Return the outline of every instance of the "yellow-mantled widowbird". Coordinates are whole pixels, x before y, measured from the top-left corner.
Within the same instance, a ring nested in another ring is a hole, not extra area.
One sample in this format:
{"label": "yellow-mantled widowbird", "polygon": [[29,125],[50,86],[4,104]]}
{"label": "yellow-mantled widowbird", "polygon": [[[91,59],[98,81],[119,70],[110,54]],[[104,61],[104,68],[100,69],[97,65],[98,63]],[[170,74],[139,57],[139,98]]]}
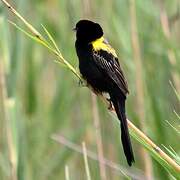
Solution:
{"label": "yellow-mantled widowbird", "polygon": [[108,93],[110,97],[109,101],[113,104],[114,107],[119,120],[120,120],[121,132],[121,138],[124,152],[129,166],[131,166],[134,161],[134,157],[130,138],[128,128],[125,109],[125,105],[126,97],[129,92],[127,82],[125,78],[124,74],[118,60],[118,57],[115,51],[103,36],[103,30],[99,24],[88,20],[80,20],[76,25],[74,29],[76,32],[76,39],[75,46],[78,58],[79,58],[79,66],[80,72],[83,78],[92,88],[96,94]]}

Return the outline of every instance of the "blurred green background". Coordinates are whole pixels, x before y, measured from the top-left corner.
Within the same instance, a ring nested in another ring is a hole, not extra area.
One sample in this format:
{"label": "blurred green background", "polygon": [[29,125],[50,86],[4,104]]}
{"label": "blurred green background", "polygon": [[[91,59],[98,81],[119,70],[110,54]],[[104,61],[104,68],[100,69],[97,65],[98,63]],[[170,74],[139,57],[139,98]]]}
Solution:
{"label": "blurred green background", "polygon": [[[132,168],[128,167],[122,151],[119,126],[100,99],[95,100],[88,88],[80,87],[77,78],[66,68],[54,62],[56,58],[43,47],[25,36],[18,30],[8,23],[7,18],[23,27],[20,21],[9,12],[0,1],[0,179],[25,180],[53,180],[66,179],[69,171],[69,179],[78,180],[87,179],[83,157],[76,149],[81,149],[84,140],[87,149],[97,154],[103,150],[103,156],[109,160],[119,165],[118,168],[100,165],[97,161],[88,158],[91,179],[127,179],[132,176],[136,179],[173,179],[159,164],[148,156],[139,143],[132,139],[136,162]],[[129,83],[130,94],[127,101],[127,110],[128,118],[145,132],[152,140],[166,151],[162,145],[173,148],[176,153],[180,152],[180,136],[172,127],[180,128],[177,114],[180,114],[180,105],[173,87],[179,92],[180,88],[180,4],[178,0],[136,0],[116,0],[108,1],[98,0],[94,1],[84,0],[12,0],[11,3],[25,19],[43,33],[41,25],[42,23],[53,36],[62,52],[63,56],[78,70],[78,63],[74,47],[75,35],[72,30],[78,20],[85,18],[96,21],[102,25],[106,37],[116,50]],[[51,138],[54,134],[58,135],[59,142]],[[72,147],[73,149],[67,148],[69,142]],[[94,124],[100,122],[100,128]],[[124,171],[126,175],[120,172],[120,169]]]}

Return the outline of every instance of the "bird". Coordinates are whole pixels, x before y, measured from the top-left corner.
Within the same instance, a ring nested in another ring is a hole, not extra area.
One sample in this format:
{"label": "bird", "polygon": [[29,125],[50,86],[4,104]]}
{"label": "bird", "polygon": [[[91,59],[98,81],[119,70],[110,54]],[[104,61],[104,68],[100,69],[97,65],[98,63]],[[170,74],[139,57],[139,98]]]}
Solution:
{"label": "bird", "polygon": [[108,100],[110,104],[114,106],[115,111],[120,122],[121,134],[121,138],[123,149],[128,165],[131,166],[135,161],[127,123],[125,106],[126,98],[129,92],[128,87],[127,81],[122,70],[122,68],[119,62],[118,57],[115,51],[104,37],[104,33],[102,27],[97,23],[86,19],[82,19],[77,22],[74,29],[72,29],[76,32],[76,36],[75,47],[77,56],[79,60],[79,67],[80,73],[82,77],[93,90],[97,95],[107,93],[110,97]]}

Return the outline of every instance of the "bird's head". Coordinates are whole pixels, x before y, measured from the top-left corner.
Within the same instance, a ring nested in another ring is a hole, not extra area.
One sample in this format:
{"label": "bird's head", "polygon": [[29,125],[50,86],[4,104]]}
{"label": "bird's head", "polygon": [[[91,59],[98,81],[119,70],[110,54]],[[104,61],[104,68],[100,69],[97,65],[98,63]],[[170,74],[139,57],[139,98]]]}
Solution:
{"label": "bird's head", "polygon": [[74,29],[76,32],[76,36],[77,40],[78,40],[85,43],[89,43],[96,40],[97,39],[103,36],[103,31],[100,25],[97,23],[87,20],[80,20],[76,25]]}

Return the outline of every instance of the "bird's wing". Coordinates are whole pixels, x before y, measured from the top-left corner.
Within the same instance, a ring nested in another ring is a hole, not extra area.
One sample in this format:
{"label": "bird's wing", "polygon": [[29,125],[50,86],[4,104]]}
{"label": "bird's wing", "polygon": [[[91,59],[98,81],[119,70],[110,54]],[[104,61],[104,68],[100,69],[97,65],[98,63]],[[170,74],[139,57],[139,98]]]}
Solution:
{"label": "bird's wing", "polygon": [[99,51],[93,51],[93,58],[96,63],[98,67],[102,68],[107,74],[117,85],[125,96],[126,96],[128,92],[129,94],[127,82],[125,78],[122,70],[118,61],[118,58],[114,56],[110,53],[106,51],[102,50],[97,50]]}

